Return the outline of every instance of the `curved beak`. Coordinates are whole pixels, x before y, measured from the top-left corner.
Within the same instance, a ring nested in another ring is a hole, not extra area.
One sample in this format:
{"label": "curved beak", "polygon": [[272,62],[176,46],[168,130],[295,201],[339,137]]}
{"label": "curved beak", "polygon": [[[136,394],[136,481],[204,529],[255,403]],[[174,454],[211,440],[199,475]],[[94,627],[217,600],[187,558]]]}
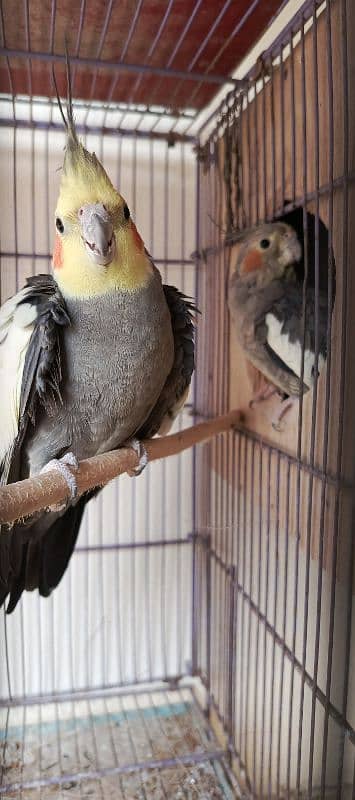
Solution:
{"label": "curved beak", "polygon": [[116,248],[113,227],[111,217],[103,204],[97,203],[84,205],[79,209],[78,216],[81,229],[82,238],[87,251],[93,261],[97,264],[104,266],[110,264],[114,257]]}

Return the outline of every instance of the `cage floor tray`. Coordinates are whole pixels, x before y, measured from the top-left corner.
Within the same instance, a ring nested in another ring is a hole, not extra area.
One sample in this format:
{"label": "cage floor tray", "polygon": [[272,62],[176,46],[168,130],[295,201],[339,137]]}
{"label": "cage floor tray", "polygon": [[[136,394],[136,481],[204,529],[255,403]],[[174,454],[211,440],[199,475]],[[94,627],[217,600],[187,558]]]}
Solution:
{"label": "cage floor tray", "polygon": [[173,800],[181,798],[206,800],[219,798],[230,800],[234,797],[224,751],[217,741],[197,703],[191,688],[171,691],[159,689],[112,696],[107,694],[95,698],[13,707],[1,710],[1,731],[2,741],[0,762],[2,774],[0,794],[2,800],[14,797],[25,800],[45,800],[53,797],[63,800],[91,797],[100,800],[116,799],[142,800],[166,798]]}

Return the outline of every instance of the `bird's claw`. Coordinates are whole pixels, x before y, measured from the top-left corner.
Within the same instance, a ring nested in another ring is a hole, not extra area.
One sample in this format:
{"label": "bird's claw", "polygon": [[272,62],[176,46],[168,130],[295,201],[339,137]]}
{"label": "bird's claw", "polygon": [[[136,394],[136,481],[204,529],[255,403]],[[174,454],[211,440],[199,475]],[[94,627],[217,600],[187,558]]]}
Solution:
{"label": "bird's claw", "polygon": [[[76,478],[73,472],[77,471],[79,465],[76,457],[73,452],[69,452],[59,459],[52,459],[41,469],[40,474],[44,474],[54,470],[59,472],[66,481],[70,494],[69,500],[75,500],[77,493],[77,483]],[[66,508],[67,502],[61,503],[51,507],[51,510],[61,511]]]}
{"label": "bird's claw", "polygon": [[127,441],[124,446],[130,449],[133,449],[139,458],[139,462],[136,468],[127,470],[128,476],[135,477],[141,474],[148,462],[148,455],[145,447],[142,442],[137,439],[134,437]]}
{"label": "bird's claw", "polygon": [[287,397],[280,403],[277,415],[276,414],[272,420],[272,427],[276,432],[281,433],[285,432],[286,426],[283,421],[293,406],[294,404],[294,398]]}
{"label": "bird's claw", "polygon": [[273,431],[274,430],[279,433],[282,433],[285,429],[286,426],[283,424],[281,424],[281,420],[273,420],[271,424],[272,424]]}

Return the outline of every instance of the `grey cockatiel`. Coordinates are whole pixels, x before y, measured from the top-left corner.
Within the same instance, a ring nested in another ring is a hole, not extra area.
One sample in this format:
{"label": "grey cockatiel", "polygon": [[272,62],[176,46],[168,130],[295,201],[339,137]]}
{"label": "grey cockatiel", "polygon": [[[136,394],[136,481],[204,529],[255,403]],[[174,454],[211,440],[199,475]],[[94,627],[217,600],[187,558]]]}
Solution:
{"label": "grey cockatiel", "polygon": [[194,366],[192,306],[176,288],[162,285],[161,277],[146,251],[123,198],[114,188],[99,161],[78,142],[69,101],[66,150],[56,213],[56,234],[53,259],[53,276],[42,275],[28,279],[26,287],[3,305],[0,314],[1,430],[0,443],[1,480],[3,484],[38,474],[51,459],[63,459],[59,466],[67,478],[73,497],[66,509],[42,512],[25,524],[0,532],[0,604],[10,595],[7,611],[13,610],[23,590],[36,588],[46,597],[61,579],[74,548],[85,505],[91,494],[75,500],[75,480],[69,467],[78,460],[116,448],[132,437],[149,437],[162,430],[166,432],[185,400]]}
{"label": "grey cockatiel", "polygon": [[[262,225],[242,241],[235,268],[230,277],[228,293],[228,303],[235,330],[248,362],[261,373],[268,383],[258,394],[258,399],[265,398],[276,389],[285,398],[294,398],[309,390],[313,384],[316,372],[316,333],[315,290],[310,287],[306,289],[305,322],[303,326],[303,287],[297,278],[294,266],[301,259],[301,247],[295,231],[283,222]],[[318,307],[318,358],[317,371],[319,372],[326,357],[326,346],[328,311],[328,299],[325,291],[320,291]],[[305,347],[302,376],[302,359],[303,327],[305,331]],[[280,411],[278,423],[290,404],[286,403]]]}

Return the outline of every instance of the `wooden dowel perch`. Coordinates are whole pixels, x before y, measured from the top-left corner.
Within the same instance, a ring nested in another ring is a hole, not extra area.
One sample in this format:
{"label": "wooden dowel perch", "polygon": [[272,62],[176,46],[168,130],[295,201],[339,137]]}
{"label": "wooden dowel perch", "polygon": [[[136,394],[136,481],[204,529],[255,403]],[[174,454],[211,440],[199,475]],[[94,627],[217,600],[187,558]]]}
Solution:
{"label": "wooden dowel perch", "polygon": [[[0,523],[11,523],[50,506],[64,502],[68,496],[68,487],[62,475],[56,471],[51,471],[41,475],[11,484],[0,489]],[[169,436],[144,441],[149,462],[176,454],[223,432],[233,429],[241,420],[241,411],[235,410],[227,414],[196,425]],[[133,449],[121,448],[116,450],[81,461],[75,474],[78,490],[78,496],[95,487],[104,485],[114,478],[138,466],[138,457]]]}

